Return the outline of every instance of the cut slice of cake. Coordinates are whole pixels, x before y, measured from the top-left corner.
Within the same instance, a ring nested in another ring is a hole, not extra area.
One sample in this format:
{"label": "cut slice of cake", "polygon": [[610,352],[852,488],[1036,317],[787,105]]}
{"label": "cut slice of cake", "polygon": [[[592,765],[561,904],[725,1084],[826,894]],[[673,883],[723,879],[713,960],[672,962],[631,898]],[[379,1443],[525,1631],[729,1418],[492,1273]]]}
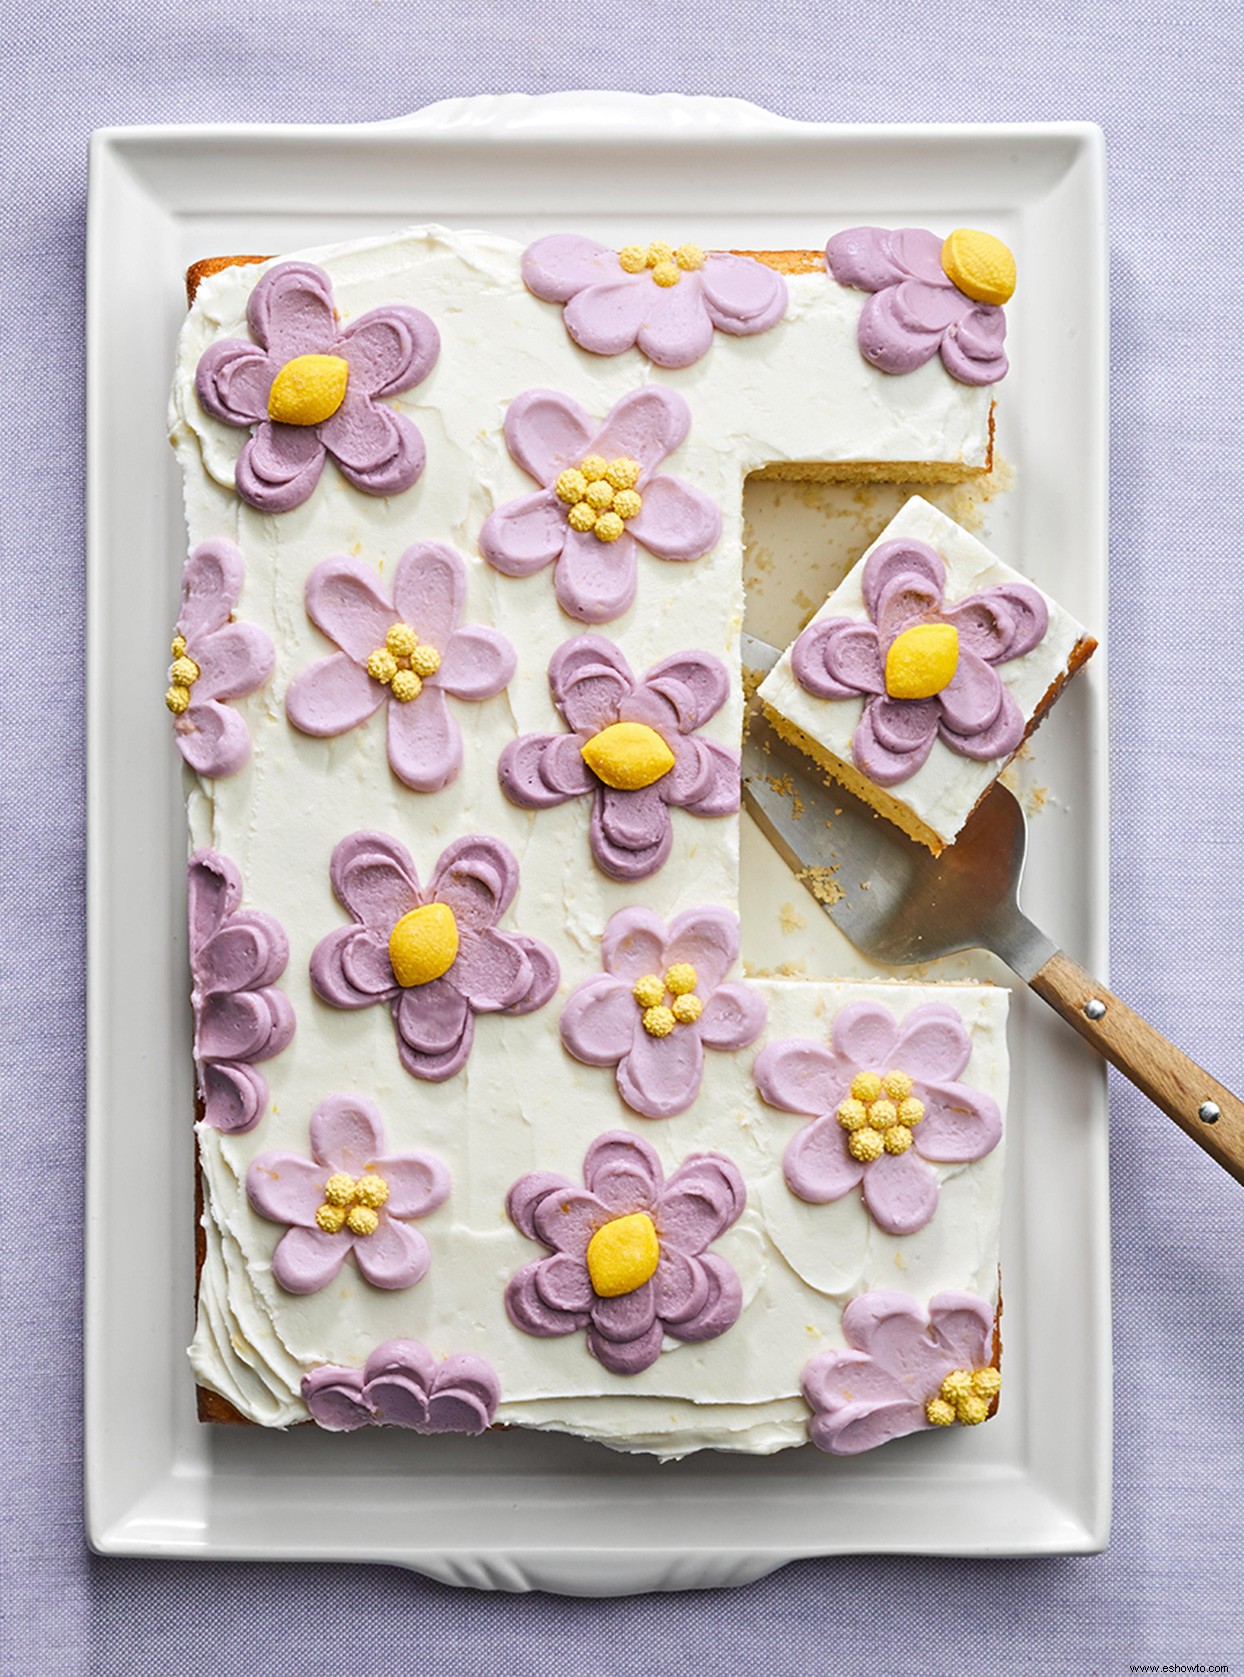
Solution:
{"label": "cut slice of cake", "polygon": [[759,697],[776,729],[864,801],[935,853],[954,841],[978,802],[1042,719],[1071,675],[1089,658],[1097,643],[1072,616],[939,510],[913,496],[837,587],[759,687]]}

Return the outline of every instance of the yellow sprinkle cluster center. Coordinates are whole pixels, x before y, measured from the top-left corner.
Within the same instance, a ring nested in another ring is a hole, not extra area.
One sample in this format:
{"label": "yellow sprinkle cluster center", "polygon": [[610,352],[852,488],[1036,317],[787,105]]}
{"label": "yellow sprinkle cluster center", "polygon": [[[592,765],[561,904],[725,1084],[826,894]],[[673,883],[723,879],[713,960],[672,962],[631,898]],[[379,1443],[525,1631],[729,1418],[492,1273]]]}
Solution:
{"label": "yellow sprinkle cluster center", "polygon": [[896,1155],[906,1152],[912,1145],[914,1128],[925,1116],[924,1104],[912,1095],[913,1083],[909,1075],[899,1070],[892,1070],[882,1075],[872,1071],[859,1072],[852,1080],[849,1096],[837,1107],[838,1122],[848,1133],[848,1149],[854,1158],[865,1163],[874,1161],[884,1152]]}
{"label": "yellow sprinkle cluster center", "polygon": [[651,1035],[659,1038],[670,1035],[678,1024],[694,1024],[703,1014],[703,1002],[695,993],[698,977],[695,967],[689,963],[676,963],[668,968],[663,977],[656,974],[643,975],[633,986],[632,995],[641,1010],[643,1027]]}
{"label": "yellow sprinkle cluster center", "polygon": [[651,269],[653,281],[659,286],[669,288],[678,284],[684,272],[696,271],[705,265],[706,252],[695,243],[685,243],[675,248],[663,242],[653,242],[647,246],[631,245],[622,248],[618,254],[619,264],[625,272],[635,275]]}
{"label": "yellow sprinkle cluster center", "polygon": [[579,750],[584,762],[605,785],[618,790],[640,790],[652,785],[674,768],[676,759],[665,739],[649,725],[633,722],[613,723],[588,740]]}
{"label": "yellow sprinkle cluster center", "polygon": [[454,914],[447,904],[436,902],[412,909],[394,925],[389,937],[389,957],[398,984],[404,988],[413,988],[433,981],[444,975],[456,959],[459,948],[459,935]]}
{"label": "yellow sprinkle cluster center", "polygon": [[957,1421],[964,1425],[978,1425],[987,1418],[991,1404],[1000,1391],[1000,1372],[991,1365],[974,1369],[961,1368],[951,1371],[942,1382],[939,1394],[926,1403],[926,1416],[932,1425],[947,1426]]}
{"label": "yellow sprinkle cluster center", "polygon": [[976,301],[992,305],[1002,305],[1009,301],[1015,291],[1017,277],[1015,259],[1009,248],[993,235],[974,229],[954,229],[944,242],[941,255],[942,267],[948,278],[967,296]]}
{"label": "yellow sprinkle cluster center", "polygon": [[586,1260],[593,1291],[600,1297],[618,1297],[633,1292],[646,1283],[656,1271],[660,1255],[660,1246],[653,1221],[646,1213],[638,1212],[611,1220],[595,1231],[587,1247]]}
{"label": "yellow sprinkle cluster center", "polygon": [[327,1179],[324,1188],[324,1200],[316,1210],[316,1225],[325,1232],[333,1235],[347,1227],[354,1235],[365,1236],[375,1233],[379,1225],[378,1211],[389,1198],[389,1185],[383,1177],[373,1172],[367,1172],[356,1178],[345,1172],[336,1172]]}
{"label": "yellow sprinkle cluster center", "polygon": [[182,715],[190,704],[190,689],[199,678],[201,672],[198,664],[187,655],[187,642],[181,634],[176,633],[171,642],[172,662],[169,671],[170,684],[164,696],[166,706],[173,715]]}
{"label": "yellow sprinkle cluster center", "polygon": [[330,355],[309,354],[294,358],[281,368],[270,389],[268,401],[269,418],[276,422],[301,426],[314,426],[331,417],[340,407],[345,397],[350,366],[344,358]]}
{"label": "yellow sprinkle cluster center", "polygon": [[419,642],[416,631],[406,622],[396,622],[387,631],[385,643],[370,654],[366,663],[367,673],[375,680],[389,687],[394,698],[404,703],[414,700],[422,690],[424,680],[440,670],[440,653],[430,645]]}
{"label": "yellow sprinkle cluster center", "polygon": [[613,542],[622,535],[627,521],[637,516],[642,509],[642,498],[636,488],[641,470],[639,463],[630,457],[619,457],[609,462],[601,455],[589,455],[576,467],[568,468],[559,475],[554,486],[556,495],[568,508],[567,519],[572,528],[581,533],[592,532],[600,541]]}

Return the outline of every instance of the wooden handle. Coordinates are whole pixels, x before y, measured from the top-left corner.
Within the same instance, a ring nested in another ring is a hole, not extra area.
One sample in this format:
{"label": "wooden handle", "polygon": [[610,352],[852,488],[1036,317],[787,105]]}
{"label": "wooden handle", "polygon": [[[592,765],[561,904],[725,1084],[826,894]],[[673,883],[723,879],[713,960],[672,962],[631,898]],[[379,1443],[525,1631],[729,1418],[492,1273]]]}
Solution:
{"label": "wooden handle", "polygon": [[1031,988],[1237,1180],[1244,1183],[1244,1103],[1110,992],[1095,982],[1085,970],[1060,950],[1031,979]]}

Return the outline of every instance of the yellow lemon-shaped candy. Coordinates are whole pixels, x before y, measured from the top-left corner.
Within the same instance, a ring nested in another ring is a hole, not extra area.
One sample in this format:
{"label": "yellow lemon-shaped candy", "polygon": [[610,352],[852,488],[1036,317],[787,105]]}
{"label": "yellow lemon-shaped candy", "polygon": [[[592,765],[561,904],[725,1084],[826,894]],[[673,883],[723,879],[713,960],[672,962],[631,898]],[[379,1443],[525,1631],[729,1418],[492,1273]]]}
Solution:
{"label": "yellow lemon-shaped candy", "polygon": [[400,919],[390,932],[389,943],[390,960],[399,985],[408,988],[428,983],[442,976],[454,962],[459,948],[459,934],[451,908],[441,903],[433,903],[412,910]]}
{"label": "yellow lemon-shaped candy", "polygon": [[598,1297],[616,1297],[631,1293],[646,1283],[656,1271],[660,1254],[660,1248],[652,1218],[641,1212],[614,1219],[597,1230],[588,1244],[586,1258],[591,1284]]}
{"label": "yellow lemon-shaped candy", "polygon": [[993,235],[974,229],[960,228],[953,231],[944,242],[941,259],[944,272],[964,294],[976,301],[1001,306],[1009,301],[1016,289],[1016,264],[1010,249]]}
{"label": "yellow lemon-shaped candy", "polygon": [[887,654],[885,676],[887,694],[894,699],[924,699],[940,693],[952,680],[958,665],[958,633],[951,624],[923,624],[904,631],[896,637]]}
{"label": "yellow lemon-shaped candy", "polygon": [[345,397],[349,368],[346,360],[338,356],[310,354],[298,357],[284,364],[271,386],[268,402],[269,418],[280,423],[307,426],[319,424],[335,413]]}
{"label": "yellow lemon-shaped candy", "polygon": [[621,790],[636,790],[648,787],[668,773],[675,766],[675,756],[665,741],[653,728],[640,723],[620,722],[609,726],[591,738],[581,749],[581,756],[595,775],[609,787]]}

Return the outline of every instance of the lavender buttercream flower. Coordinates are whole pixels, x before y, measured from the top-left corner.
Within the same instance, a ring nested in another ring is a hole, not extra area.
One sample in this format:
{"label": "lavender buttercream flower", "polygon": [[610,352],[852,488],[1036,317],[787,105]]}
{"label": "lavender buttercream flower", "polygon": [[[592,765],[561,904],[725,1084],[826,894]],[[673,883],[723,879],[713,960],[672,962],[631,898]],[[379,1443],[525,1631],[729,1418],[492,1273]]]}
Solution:
{"label": "lavender buttercream flower", "polygon": [[542,487],[537,491],[505,504],[490,514],[480,533],[480,552],[498,571],[515,578],[555,564],[555,591],[564,611],[585,623],[613,621],[633,603],[637,584],[636,543],[660,560],[693,561],[711,550],[721,534],[720,511],[706,495],[679,477],[655,470],[687,437],[691,413],[682,395],[659,386],[647,386],[621,397],[600,426],[576,402],[556,390],[530,389],[510,403],[505,423],[506,444],[515,462]]}
{"label": "lavender buttercream flower", "polygon": [[860,1002],[840,1009],[833,1019],[830,1047],[800,1037],[769,1043],[758,1054],[753,1070],[759,1092],[769,1105],[814,1119],[791,1140],[784,1155],[784,1176],[793,1194],[816,1205],[834,1201],[862,1185],[863,1202],[876,1223],[891,1235],[909,1235],[928,1224],[940,1199],[938,1178],[927,1162],[966,1163],[985,1157],[997,1144],[1002,1130],[1000,1110],[991,1096],[957,1081],[971,1058],[971,1043],[959,1012],[946,1002],[918,1005],[899,1023],[880,1002]]}
{"label": "lavender buttercream flower", "polygon": [[322,938],[311,958],[311,979],[318,996],[333,1006],[351,1010],[386,1003],[393,1016],[400,1060],[411,1076],[441,1082],[460,1071],[472,1049],[476,1014],[524,1015],[545,1005],[557,988],[560,970],[551,949],[536,939],[497,927],[517,892],[520,866],[503,842],[481,834],[458,838],[442,852],[428,885],[423,888],[408,850],[384,833],[362,831],[343,839],[334,849],[330,870],[333,891],[355,922]]}
{"label": "lavender buttercream flower", "polygon": [[465,564],[456,552],[442,544],[420,543],[405,551],[394,570],[391,600],[369,567],[353,557],[333,557],[315,566],[305,586],[306,609],[313,622],[341,650],[311,666],[293,682],[286,696],[287,716],[300,731],[319,737],[335,736],[362,723],[384,704],[387,710],[387,750],[392,771],[413,791],[436,792],[457,777],[463,758],[462,736],[445,700],[481,701],[500,694],[514,673],[516,654],[500,633],[482,625],[459,625],[467,587]]}
{"label": "lavender buttercream flower", "polygon": [[726,909],[708,906],[678,914],[668,927],[652,912],[633,906],[613,914],[602,938],[603,974],[583,981],[569,997],[559,1022],[563,1043],[573,1056],[587,1065],[615,1068],[619,1093],[628,1106],[646,1118],[667,1118],[686,1110],[698,1096],[703,1074],[703,1048],[734,1052],[751,1044],[763,1029],[767,1011],[761,995],[750,986],[725,980],[739,953],[738,917]]}
{"label": "lavender buttercream flower", "polygon": [[442,1163],[424,1152],[387,1153],[383,1122],[374,1104],[360,1096],[334,1095],[321,1103],[310,1119],[311,1160],[291,1152],[271,1151],[258,1156],[247,1169],[246,1190],[251,1207],[262,1217],[289,1226],[272,1255],[272,1274],[283,1290],[298,1295],[316,1292],[331,1283],[351,1253],[365,1279],[375,1287],[393,1291],[413,1286],[426,1273],[430,1259],[426,1238],[408,1223],[431,1213],[449,1197],[450,1175]]}
{"label": "lavender buttercream flower", "polygon": [[[971,262],[965,268],[947,256],[946,249],[958,235],[944,241],[925,229],[889,229],[867,226],[849,229],[830,238],[825,252],[829,272],[842,284],[872,293],[861,312],[857,330],[859,347],[865,359],[886,373],[899,374],[914,370],[939,354],[947,371],[961,383],[978,387],[999,381],[1009,369],[1003,345],[1007,325],[1001,304],[984,300],[986,296],[1008,297],[1014,286],[1013,276],[997,290],[973,283]],[[995,246],[1009,261],[1009,251],[986,235],[972,234],[971,238],[991,255]],[[947,270],[947,261],[960,283]]]}
{"label": "lavender buttercream flower", "polygon": [[811,1441],[820,1449],[838,1455],[856,1454],[913,1432],[955,1424],[975,1425],[986,1419],[1001,1386],[993,1361],[994,1312],[985,1301],[970,1293],[944,1292],[931,1299],[927,1313],[907,1293],[879,1290],[854,1298],[843,1313],[842,1326],[849,1347],[820,1354],[805,1365],[801,1387],[813,1414],[808,1428]]}
{"label": "lavender buttercream flower", "polygon": [[313,1420],[326,1431],[352,1431],[370,1425],[398,1426],[422,1434],[455,1433],[477,1436],[491,1427],[500,1398],[500,1385],[496,1373],[485,1359],[469,1353],[453,1354],[439,1361],[423,1344],[409,1340],[389,1340],[375,1347],[362,1369],[333,1365],[322,1365],[303,1378],[301,1390]]}
{"label": "lavender buttercream flower", "polygon": [[591,353],[612,357],[634,346],[662,368],[683,368],[701,358],[711,346],[715,329],[737,337],[765,331],[782,319],[788,301],[783,275],[753,258],[720,251],[706,252],[696,244],[627,246],[619,252],[580,235],[554,233],[537,240],[523,253],[522,273],[525,284],[540,299],[563,304],[563,321],[572,340]]}
{"label": "lavender buttercream flower", "polygon": [[206,1124],[227,1133],[246,1133],[256,1126],[267,1102],[269,1085],[254,1065],[272,1058],[289,1044],[296,1028],[292,1004],[274,983],[285,972],[289,951],[285,932],[273,917],[258,910],[241,908],[242,886],[240,872],[230,860],[212,849],[201,849],[191,859],[188,870],[188,919],[196,1075]]}
{"label": "lavender buttercream flower", "polygon": [[708,652],[688,651],[665,658],[637,681],[618,646],[591,634],[563,644],[549,662],[551,698],[570,732],[525,735],[506,746],[498,763],[504,793],[520,807],[542,810],[588,794],[594,799],[588,839],[597,865],[612,878],[628,882],[651,876],[666,862],[672,845],[671,806],[700,817],[736,814],[740,803],[739,753],[698,733],[727,700],[730,679],[723,663]]}
{"label": "lavender buttercream flower", "polygon": [[851,739],[854,764],[880,786],[891,786],[910,778],[924,764],[937,738],[958,755],[983,762],[1007,757],[1019,746],[1025,732],[1025,718],[995,668],[1034,649],[1048,629],[1048,607],[1041,592],[1027,583],[1001,583],[951,604],[945,602],[946,565],[933,548],[917,540],[897,539],[878,545],[863,567],[862,590],[869,621],[834,617],[813,621],[796,640],[791,657],[792,674],[801,686],[818,699],[863,699],[864,709]]}
{"label": "lavender buttercream flower", "polygon": [[385,405],[382,399],[414,387],[428,375],[439,354],[439,334],[428,315],[405,304],[392,304],[367,312],[343,327],[337,319],[329,276],[312,264],[288,261],[266,271],[250,293],[247,315],[252,341],[229,339],[212,344],[200,358],[196,380],[198,398],[205,411],[228,424],[252,431],[240,452],[235,473],[238,495],[261,511],[279,514],[301,505],[314,490],[328,455],[353,487],[373,496],[390,496],[411,487],[423,470],[425,451],[421,434],[409,419]]}
{"label": "lavender buttercream flower", "polygon": [[737,1320],[742,1308],[742,1288],[733,1266],[706,1248],[737,1221],[746,1204],[746,1189],[737,1167],[721,1154],[692,1154],[667,1181],[654,1148],[637,1136],[621,1131],[601,1135],[590,1146],[584,1160],[584,1189],[552,1171],[529,1173],[514,1184],[507,1198],[507,1213],[523,1235],[546,1246],[548,1254],[513,1275],[505,1291],[506,1311],[516,1327],[539,1338],[563,1337],[586,1329],[587,1348],[607,1370],[620,1375],[637,1374],[657,1361],[665,1334],[682,1341],[706,1341],[720,1336]]}
{"label": "lavender buttercream flower", "polygon": [[249,758],[252,742],[246,721],[227,701],[254,693],[271,678],[276,660],[272,639],[255,624],[231,621],[244,583],[244,562],[240,551],[226,539],[203,542],[192,551],[183,568],[181,608],[171,649],[173,657],[164,701],[173,717],[174,739],[184,760],[196,772],[212,779],[236,774]]}

